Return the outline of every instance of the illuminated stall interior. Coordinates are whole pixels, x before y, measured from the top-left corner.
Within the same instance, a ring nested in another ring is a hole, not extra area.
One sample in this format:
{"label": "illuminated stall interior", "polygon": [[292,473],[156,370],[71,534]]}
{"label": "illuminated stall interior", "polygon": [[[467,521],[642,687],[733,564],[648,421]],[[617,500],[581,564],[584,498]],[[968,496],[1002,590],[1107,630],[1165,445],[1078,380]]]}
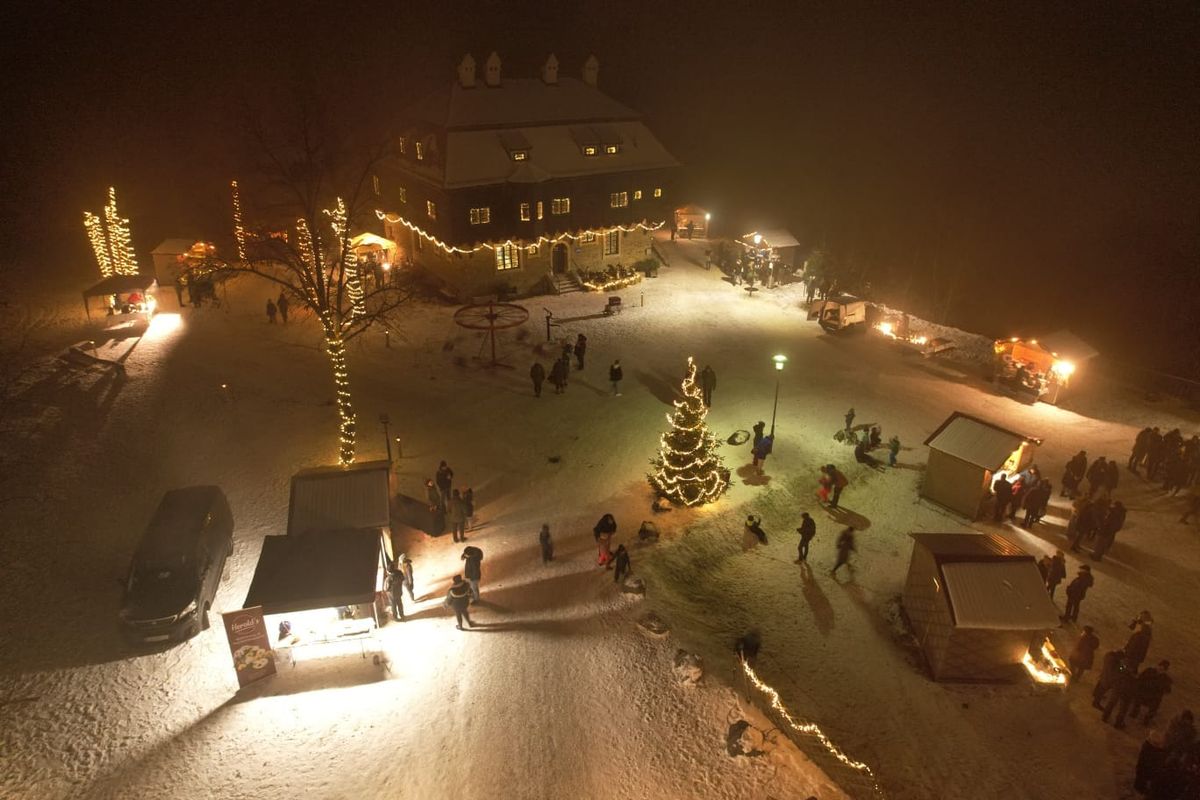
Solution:
{"label": "illuminated stall interior", "polygon": [[91,318],[93,302],[95,298],[100,298],[100,304],[107,315],[140,314],[152,315],[156,306],[156,301],[150,290],[155,287],[155,276],[140,274],[127,275],[116,274],[105,278],[82,293],[87,318]]}
{"label": "illuminated stall interior", "polygon": [[924,443],[930,450],[926,469],[920,491],[921,496],[973,520],[980,517],[989,499],[993,482],[1001,475],[1015,474],[1032,463],[1035,451],[1041,440],[1017,433],[981,419],[955,411]]}
{"label": "illuminated stall interior", "polygon": [[1092,346],[1068,331],[1061,331],[1038,338],[1023,339],[1016,336],[994,342],[995,364],[995,378],[998,384],[1029,400],[1057,403],[1071,384],[1081,366],[1099,354]]}

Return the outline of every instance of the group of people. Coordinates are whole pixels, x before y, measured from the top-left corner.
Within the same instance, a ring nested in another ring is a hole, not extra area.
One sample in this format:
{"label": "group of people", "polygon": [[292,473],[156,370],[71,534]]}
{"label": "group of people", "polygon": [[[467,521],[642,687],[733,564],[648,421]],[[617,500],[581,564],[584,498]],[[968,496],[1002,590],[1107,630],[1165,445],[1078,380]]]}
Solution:
{"label": "group of people", "polygon": [[1011,522],[1015,522],[1017,514],[1021,511],[1025,512],[1021,522],[1022,527],[1030,528],[1042,519],[1046,513],[1053,490],[1051,482],[1042,477],[1037,465],[1031,465],[1013,475],[1003,474],[993,482],[992,489],[994,497],[993,520],[998,523],[1006,518]]}
{"label": "group of people", "polygon": [[266,302],[266,315],[270,324],[274,324],[278,314],[283,324],[287,324],[290,304],[284,291],[280,291],[278,298],[273,300],[269,298]]}
{"label": "group of people", "polygon": [[[587,337],[580,332],[573,343],[569,340],[564,341],[560,355],[553,364],[548,374],[541,362],[535,361],[530,368],[530,376],[535,397],[540,397],[543,385],[548,377],[557,394],[565,393],[570,378],[572,357],[574,357],[577,371],[585,370],[587,347]],[[620,385],[624,375],[619,359],[615,359],[609,369],[609,380],[614,396],[621,396]]]}
{"label": "group of people", "polygon": [[466,532],[474,525],[475,509],[475,501],[473,488],[467,487],[463,489],[453,488],[454,471],[443,459],[440,463],[434,478],[428,478],[425,482],[427,500],[433,519],[432,535],[440,535],[449,525],[455,542],[463,542],[467,541]]}
{"label": "group of people", "polygon": [[1162,480],[1162,489],[1175,495],[1181,490],[1195,485],[1200,479],[1200,434],[1185,440],[1178,427],[1164,434],[1156,427],[1148,427],[1137,433],[1127,467],[1133,472],[1140,475],[1139,468],[1144,467],[1146,471],[1146,478],[1151,481]]}

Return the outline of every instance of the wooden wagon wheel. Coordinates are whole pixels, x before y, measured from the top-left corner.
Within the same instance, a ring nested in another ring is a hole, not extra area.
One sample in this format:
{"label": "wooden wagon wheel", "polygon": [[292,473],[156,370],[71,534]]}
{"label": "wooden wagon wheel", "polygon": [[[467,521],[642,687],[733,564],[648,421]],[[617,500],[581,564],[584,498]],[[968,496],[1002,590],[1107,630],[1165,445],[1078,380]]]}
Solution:
{"label": "wooden wagon wheel", "polygon": [[453,317],[458,326],[471,330],[487,331],[491,346],[491,366],[506,366],[496,361],[495,331],[518,327],[528,321],[529,313],[525,307],[514,304],[494,303],[467,305],[457,310]]}

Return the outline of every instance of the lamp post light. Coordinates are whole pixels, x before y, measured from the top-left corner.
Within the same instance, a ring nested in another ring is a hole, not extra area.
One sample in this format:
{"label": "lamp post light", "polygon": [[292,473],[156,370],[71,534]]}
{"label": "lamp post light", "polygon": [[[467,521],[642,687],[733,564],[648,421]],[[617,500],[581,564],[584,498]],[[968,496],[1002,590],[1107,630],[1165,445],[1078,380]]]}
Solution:
{"label": "lamp post light", "polygon": [[777,378],[775,395],[772,416],[771,430],[770,435],[774,437],[779,394],[781,373],[788,359],[785,355],[779,354],[773,356]]}
{"label": "lamp post light", "polygon": [[711,216],[712,216],[710,212],[706,212],[705,215],[705,239],[711,239],[711,229],[710,231]]}
{"label": "lamp post light", "polygon": [[389,429],[390,419],[388,413],[381,413],[379,416],[379,421],[383,427],[386,447],[387,449],[387,459],[390,466],[392,459],[392,454],[391,439],[389,435]]}

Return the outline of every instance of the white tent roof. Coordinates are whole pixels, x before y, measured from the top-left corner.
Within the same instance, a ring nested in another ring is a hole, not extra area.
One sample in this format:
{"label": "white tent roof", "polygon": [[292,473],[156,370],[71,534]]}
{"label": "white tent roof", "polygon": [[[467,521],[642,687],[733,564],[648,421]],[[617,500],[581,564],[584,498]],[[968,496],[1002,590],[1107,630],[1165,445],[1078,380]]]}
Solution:
{"label": "white tent roof", "polygon": [[379,235],[369,232],[365,232],[353,237],[350,242],[351,248],[356,248],[372,246],[376,246],[386,250],[396,249],[396,243]]}
{"label": "white tent roof", "polygon": [[172,238],[163,241],[151,251],[151,255],[175,255],[188,253],[196,242],[201,240],[197,238],[188,239],[176,238]]}
{"label": "white tent roof", "polygon": [[925,442],[929,447],[989,470],[997,470],[1021,444],[1031,438],[999,427],[978,419],[955,412],[948,421]]}
{"label": "white tent roof", "polygon": [[1060,621],[1057,609],[1050,599],[1035,563],[1032,559],[1022,558],[995,561],[942,563],[941,568],[957,627],[964,628],[1002,630],[1037,630],[1057,627]]}

